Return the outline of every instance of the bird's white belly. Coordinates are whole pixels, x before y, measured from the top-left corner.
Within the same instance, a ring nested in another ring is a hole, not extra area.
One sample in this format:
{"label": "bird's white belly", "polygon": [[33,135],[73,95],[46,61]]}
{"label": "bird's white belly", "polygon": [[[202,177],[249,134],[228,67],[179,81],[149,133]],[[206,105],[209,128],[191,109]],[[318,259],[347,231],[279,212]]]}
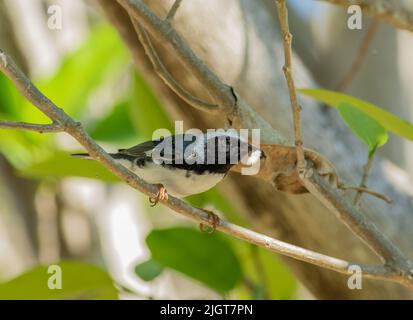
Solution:
{"label": "bird's white belly", "polygon": [[183,197],[204,192],[212,188],[223,179],[225,175],[221,173],[214,174],[210,173],[202,175],[191,173],[187,174],[187,170],[175,169],[168,169],[162,166],[150,162],[146,162],[145,167],[131,166],[130,161],[117,160],[147,182],[153,184],[162,184],[166,189],[168,193],[176,197]]}

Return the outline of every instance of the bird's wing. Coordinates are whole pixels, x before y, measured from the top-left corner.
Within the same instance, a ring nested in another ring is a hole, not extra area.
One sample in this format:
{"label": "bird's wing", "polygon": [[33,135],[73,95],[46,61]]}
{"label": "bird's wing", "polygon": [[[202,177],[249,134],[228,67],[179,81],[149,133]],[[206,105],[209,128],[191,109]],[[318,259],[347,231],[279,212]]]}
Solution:
{"label": "bird's wing", "polygon": [[151,155],[152,150],[162,141],[160,140],[150,140],[137,145],[127,149],[122,149],[118,150],[118,154],[131,156],[134,157],[139,158],[143,158],[150,157]]}
{"label": "bird's wing", "polygon": [[122,156],[123,155],[131,157],[140,158],[151,158],[156,161],[168,163],[182,163],[184,160],[184,156],[186,148],[193,142],[192,136],[186,136],[184,140],[182,135],[173,135],[157,140],[153,140],[142,143],[128,149],[123,149],[119,150],[118,155]]}

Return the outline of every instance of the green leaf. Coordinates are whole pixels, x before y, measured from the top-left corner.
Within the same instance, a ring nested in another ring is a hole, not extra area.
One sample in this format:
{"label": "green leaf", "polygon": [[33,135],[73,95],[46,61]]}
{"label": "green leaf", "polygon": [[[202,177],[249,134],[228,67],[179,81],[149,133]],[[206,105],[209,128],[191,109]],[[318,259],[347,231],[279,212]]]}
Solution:
{"label": "green leaf", "polygon": [[129,112],[129,101],[122,101],[114,106],[111,113],[97,123],[92,130],[89,130],[92,137],[93,138],[100,141],[118,144],[118,145],[123,144],[125,145],[134,143],[135,145],[137,138],[137,133],[131,119]]}
{"label": "green leaf", "polygon": [[[259,282],[261,286],[264,285],[268,294],[270,299],[291,299],[296,291],[297,287],[297,282],[295,277],[279,256],[269,251],[262,248],[256,248],[258,254],[255,256],[250,256],[243,258],[247,260],[245,263],[251,265],[248,269],[251,273],[255,273],[254,279]],[[256,264],[253,259],[258,259],[260,259],[263,270],[257,270]],[[264,272],[265,283],[260,283],[262,274],[257,274],[260,272]]]}
{"label": "green leaf", "polygon": [[135,267],[135,272],[142,280],[147,281],[151,281],[157,277],[161,274],[164,268],[159,263],[152,259],[149,260],[144,262],[140,264]]}
{"label": "green leaf", "polygon": [[162,105],[146,82],[138,73],[134,72],[134,83],[130,106],[131,116],[136,128],[142,135],[145,140],[151,139],[155,130],[162,128],[169,130],[169,132],[173,133],[173,129],[170,121]]}
{"label": "green leaf", "polygon": [[[259,248],[255,248],[258,252],[265,274],[266,281],[265,285],[269,298],[274,299],[290,299],[296,291],[297,283],[294,276],[289,270],[278,256],[264,249]],[[231,202],[223,196],[219,189],[215,188],[203,193],[185,198],[186,200],[196,207],[208,207],[212,205],[213,208],[225,213],[227,219],[245,227],[249,227],[248,223],[240,216],[238,211],[233,206]],[[256,263],[254,262],[255,256],[251,258],[251,244],[235,239],[230,239],[230,243],[235,250],[245,274],[253,280],[258,287],[262,286],[261,282],[261,275],[257,274]],[[241,284],[235,292],[242,299],[251,298],[251,293],[245,289]]]}
{"label": "green leaf", "polygon": [[251,295],[251,299],[254,300],[262,300],[266,299],[266,289],[264,285],[256,285],[253,290]]}
{"label": "green leaf", "polygon": [[[34,81],[38,88],[53,101],[71,115],[79,118],[77,115],[85,110],[88,99],[107,79],[112,79],[114,75],[125,71],[129,60],[127,51],[114,28],[107,24],[101,24],[92,29],[89,36],[79,48],[65,57],[55,74],[46,79],[38,79]],[[27,166],[46,157],[54,147],[54,134],[42,134],[12,130],[1,130],[0,135],[0,150],[15,167]],[[0,74],[0,107],[1,119],[39,123],[50,123],[49,119],[20,95],[9,80]]]}
{"label": "green leaf", "polygon": [[102,180],[108,182],[117,182],[120,180],[99,163],[96,161],[76,158],[67,153],[62,152],[58,152],[41,162],[33,164],[29,166],[19,170],[20,174],[26,177],[42,179],[49,177],[58,178],[69,177],[74,176]]}
{"label": "green leaf", "polygon": [[[46,135],[39,135],[38,133],[34,133],[13,129],[0,130],[0,152],[4,154],[11,163],[16,166],[26,164],[30,162],[34,154],[38,154],[40,149],[47,145],[46,141]],[[4,120],[19,121],[23,120],[20,114],[25,103],[23,99],[10,81],[2,74],[0,74],[0,120]]]}
{"label": "green leaf", "polygon": [[378,148],[384,145],[387,141],[388,137],[386,129],[382,126],[375,120],[363,112],[346,102],[341,102],[337,107],[339,113],[351,130],[368,146],[370,155]]}
{"label": "green leaf", "polygon": [[117,33],[110,25],[103,24],[95,27],[91,32],[88,38],[80,48],[67,56],[55,74],[50,78],[38,81],[37,85],[42,92],[58,105],[64,108],[64,110],[72,116],[74,116],[85,110],[87,101],[93,91],[101,85],[108,76],[125,68],[128,62],[128,54]]}
{"label": "green leaf", "polygon": [[2,115],[1,119],[7,119],[14,120],[18,119],[17,114],[18,116],[18,109],[23,99],[19,94],[17,90],[7,78],[4,74],[0,74],[0,93],[1,91],[0,100],[0,112]]}
{"label": "green leaf", "polygon": [[152,258],[165,267],[169,267],[203,283],[211,288],[221,292],[225,292],[234,288],[241,279],[241,271],[240,262],[226,239],[217,233],[211,234],[205,234],[191,228],[176,227],[168,229],[154,230],[149,234],[146,240],[148,246],[152,254]]}
{"label": "green leaf", "polygon": [[344,102],[349,104],[363,112],[375,120],[387,130],[395,134],[410,140],[413,140],[413,124],[380,108],[369,102],[350,96],[340,93],[322,89],[299,89],[298,91],[304,94],[312,97],[321,102],[333,107],[338,107],[339,104]]}
{"label": "green leaf", "polygon": [[[22,299],[26,300],[37,299],[41,300],[46,299],[118,299],[118,294],[112,280],[106,271],[94,265],[90,264],[72,261],[64,261],[57,264],[61,269],[61,289],[50,289],[48,285],[50,277],[55,277],[59,275],[55,270],[51,269],[49,274],[49,266],[38,266],[9,281],[0,284],[0,300],[7,299]],[[51,283],[55,283],[52,278]]]}

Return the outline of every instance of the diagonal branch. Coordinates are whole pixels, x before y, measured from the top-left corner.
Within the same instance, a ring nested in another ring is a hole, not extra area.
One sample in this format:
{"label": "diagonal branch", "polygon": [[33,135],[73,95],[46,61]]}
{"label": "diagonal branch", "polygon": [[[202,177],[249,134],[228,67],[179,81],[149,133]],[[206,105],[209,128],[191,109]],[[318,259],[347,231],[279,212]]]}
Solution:
{"label": "diagonal branch", "polygon": [[[53,122],[61,124],[62,129],[78,141],[89,153],[93,158],[101,163],[122,180],[135,189],[149,196],[155,196],[158,190],[156,186],[147,183],[125,167],[119,164],[111,157],[90,137],[79,123],[74,120],[39,91],[7,55],[0,51],[0,69],[14,84],[22,95],[31,101],[33,105],[47,115]],[[237,238],[267,249],[320,267],[329,269],[344,274],[352,274],[349,267],[354,264],[347,261],[335,258],[289,244],[233,224],[221,219],[215,229]],[[390,266],[360,266],[364,276],[370,278],[387,280],[397,282],[413,289],[413,280],[406,277],[406,273],[402,273]],[[208,214],[203,210],[196,208],[181,200],[171,196],[166,200],[160,201],[165,205],[176,212],[193,220],[209,225],[213,224]]]}
{"label": "diagonal branch", "polygon": [[173,5],[168,13],[166,18],[165,20],[169,22],[173,19],[183,0],[175,0],[174,4]]}
{"label": "diagonal branch", "polygon": [[198,109],[205,111],[211,112],[215,112],[219,110],[216,104],[209,103],[195,97],[190,94],[186,89],[182,88],[178,82],[173,78],[164,65],[158,55],[153,45],[149,36],[146,31],[135,19],[131,18],[135,30],[139,37],[141,43],[144,48],[147,55],[153,66],[155,71],[158,75],[165,83],[168,87],[172,90],[182,99],[187,103],[192,106]]}
{"label": "diagonal branch", "polygon": [[386,236],[382,234],[375,224],[371,222],[365,214],[360,211],[357,207],[350,204],[342,198],[338,190],[329,188],[325,180],[315,171],[309,169],[305,175],[303,180],[304,184],[313,195],[320,199],[327,208],[337,216],[339,220],[343,222],[348,228],[368,245],[383,261],[386,266],[390,267],[405,278],[405,281],[413,281],[413,265],[396,246],[392,244]]}
{"label": "diagonal branch", "polygon": [[232,87],[226,84],[213,72],[208,67],[193,51],[171,25],[168,21],[162,20],[158,17],[140,0],[117,0],[120,5],[135,19],[155,38],[164,43],[170,45],[171,49],[186,68],[202,83],[205,88],[211,95],[235,128],[260,128],[262,133],[261,138],[268,143],[287,144],[287,140],[264,119],[259,115],[236,93]]}

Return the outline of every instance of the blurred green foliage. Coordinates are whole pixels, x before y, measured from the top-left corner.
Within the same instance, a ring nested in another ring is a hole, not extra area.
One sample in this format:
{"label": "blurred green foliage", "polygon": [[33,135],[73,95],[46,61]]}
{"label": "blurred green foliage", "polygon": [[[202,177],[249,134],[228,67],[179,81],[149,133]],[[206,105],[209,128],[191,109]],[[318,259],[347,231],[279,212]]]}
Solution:
{"label": "blurred green foliage", "polygon": [[[85,112],[88,99],[105,81],[121,70],[125,70],[128,65],[128,55],[115,30],[107,25],[98,25],[91,31],[90,35],[79,49],[65,57],[61,65],[54,75],[46,79],[34,79],[34,82],[43,93],[73,117],[78,118]],[[51,156],[56,148],[55,135],[45,134],[41,135],[34,133],[18,131],[10,131],[1,134],[7,137],[0,140],[0,150],[16,168],[21,168]],[[5,77],[0,75],[0,89],[1,93],[0,104],[0,114],[3,119],[36,123],[47,123],[51,121],[19,95],[17,91]]]}
{"label": "blurred green foliage", "polygon": [[94,140],[102,141],[116,145],[127,145],[136,143],[136,138],[137,132],[131,119],[131,113],[129,112],[130,102],[126,100],[118,103],[113,106],[112,111],[93,126],[89,131],[89,133]]}
{"label": "blurred green foliage", "polygon": [[[89,37],[80,48],[66,57],[57,72],[49,78],[38,80],[37,84],[40,90],[54,102],[58,105],[63,107],[70,116],[75,117],[83,113],[86,105],[91,93],[120,70],[124,70],[128,65],[128,54],[124,47],[121,43],[116,31],[108,25],[103,24],[94,27]],[[32,110],[35,108],[29,108],[26,110]]]}
{"label": "blurred green foliage", "polygon": [[150,259],[136,266],[135,267],[135,272],[142,280],[147,281],[151,281],[153,280],[161,274],[164,269],[164,267],[159,263],[153,259]]}
{"label": "blurred green foliage", "polygon": [[118,299],[118,293],[110,276],[103,270],[95,265],[72,261],[64,261],[57,264],[61,269],[59,272],[61,276],[61,289],[50,289],[48,285],[49,281],[53,284],[54,282],[49,280],[53,276],[58,275],[53,269],[49,270],[49,266],[37,266],[30,270],[7,282],[0,284],[0,299],[23,299],[27,300],[36,299],[97,299],[101,300],[106,299]]}
{"label": "blurred green foliage", "polygon": [[149,249],[152,255],[152,259],[164,267],[168,267],[183,273],[195,279],[220,292],[226,292],[234,288],[241,279],[241,266],[239,261],[229,243],[222,235],[217,233],[211,234],[202,233],[192,228],[176,227],[174,228],[153,230],[148,236],[146,240]]}
{"label": "blurred green foliage", "polygon": [[[93,29],[81,47],[67,56],[54,75],[45,79],[34,79],[34,83],[49,97],[73,117],[83,123],[90,134],[109,151],[128,147],[152,138],[153,132],[161,127],[173,133],[173,126],[162,104],[140,74],[130,70],[128,54],[115,31],[107,25],[99,25]],[[190,277],[221,293],[230,291],[238,298],[260,298],[287,299],[292,297],[296,289],[296,281],[277,256],[263,249],[257,248],[253,250],[250,244],[217,233],[203,234],[194,229],[178,227],[151,231],[147,242],[153,258],[136,266],[135,274],[146,281],[154,280],[166,268],[173,269]],[[55,134],[40,134],[15,130],[0,131],[0,150],[22,176],[40,181],[70,177],[84,177],[111,183],[119,182],[117,178],[97,162],[74,158],[69,155],[84,150],[65,150]],[[0,285],[0,297],[33,299],[118,298],[109,277],[97,267],[74,262],[62,262],[64,291],[44,289],[48,273],[43,265],[27,272],[15,279]],[[0,119],[45,123],[50,121],[20,96],[10,82],[0,75]],[[129,79],[129,85],[124,94],[99,116],[91,119],[88,113],[89,99],[111,79]],[[188,201],[199,207],[211,207],[224,213],[232,222],[247,226],[247,222],[240,216],[229,199],[215,188],[205,193],[190,197]],[[253,284],[253,288],[246,286],[246,280]]]}
{"label": "blurred green foliage", "polygon": [[61,178],[68,177],[81,177],[101,180],[107,182],[119,182],[120,180],[114,175],[99,163],[95,161],[82,159],[73,157],[68,153],[60,151],[57,151],[43,161],[32,164],[20,170],[19,174],[25,177],[39,179]]}
{"label": "blurred green foliage", "polygon": [[140,133],[144,140],[150,140],[155,130],[162,128],[168,130],[173,134],[173,127],[170,120],[160,102],[156,96],[140,75],[138,73],[134,73],[133,82],[133,88],[131,98],[130,111],[135,127]]}

